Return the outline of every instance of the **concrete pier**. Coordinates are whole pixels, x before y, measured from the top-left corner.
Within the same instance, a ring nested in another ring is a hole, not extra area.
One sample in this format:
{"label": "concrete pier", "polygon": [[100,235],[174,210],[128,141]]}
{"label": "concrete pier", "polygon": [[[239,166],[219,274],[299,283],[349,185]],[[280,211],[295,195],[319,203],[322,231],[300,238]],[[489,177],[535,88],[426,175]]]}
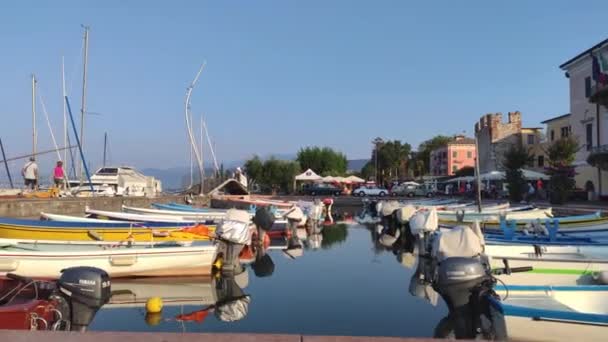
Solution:
{"label": "concrete pier", "polygon": [[[140,207],[149,207],[151,203],[164,203],[173,202],[184,203],[184,196],[167,195],[165,196],[151,198],[139,197],[102,197],[80,198],[61,198],[39,199],[14,198],[8,199],[0,199],[0,217],[27,218],[38,218],[41,212],[69,215],[82,216],[87,206],[93,209],[115,211],[121,211],[121,205]],[[208,203],[207,197],[195,197],[193,202],[197,205],[203,205]]]}

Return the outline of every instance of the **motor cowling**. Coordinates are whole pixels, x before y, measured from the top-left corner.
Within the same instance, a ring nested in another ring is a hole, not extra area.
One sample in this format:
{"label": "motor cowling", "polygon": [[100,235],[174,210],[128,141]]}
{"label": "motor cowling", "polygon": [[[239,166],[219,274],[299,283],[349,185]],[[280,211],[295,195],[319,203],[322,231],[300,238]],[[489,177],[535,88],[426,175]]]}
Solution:
{"label": "motor cowling", "polygon": [[70,318],[72,330],[85,330],[91,322],[99,309],[108,302],[111,296],[111,283],[109,275],[103,270],[92,267],[74,267],[63,270],[57,284],[57,288],[62,297],[64,297],[68,303],[70,308]]}

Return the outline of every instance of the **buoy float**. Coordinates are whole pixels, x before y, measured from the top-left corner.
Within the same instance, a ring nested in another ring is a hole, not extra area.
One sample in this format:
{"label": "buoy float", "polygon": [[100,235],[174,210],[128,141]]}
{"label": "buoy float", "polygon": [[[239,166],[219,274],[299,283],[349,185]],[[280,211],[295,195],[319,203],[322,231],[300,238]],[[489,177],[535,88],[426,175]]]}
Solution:
{"label": "buoy float", "polygon": [[146,305],[146,311],[149,313],[158,313],[162,311],[163,305],[162,299],[159,297],[152,297],[147,300]]}
{"label": "buoy float", "polygon": [[147,313],[145,317],[145,319],[146,323],[150,326],[156,326],[162,322],[162,314],[160,313]]}

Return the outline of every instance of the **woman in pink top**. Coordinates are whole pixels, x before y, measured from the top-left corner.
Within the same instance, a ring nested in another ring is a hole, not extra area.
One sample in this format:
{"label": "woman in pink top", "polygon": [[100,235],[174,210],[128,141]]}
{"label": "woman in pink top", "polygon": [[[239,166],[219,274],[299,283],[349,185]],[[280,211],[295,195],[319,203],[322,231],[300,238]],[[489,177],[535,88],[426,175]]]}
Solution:
{"label": "woman in pink top", "polygon": [[63,185],[64,178],[64,174],[63,165],[62,161],[58,161],[55,168],[53,173],[54,181],[55,186],[60,187]]}

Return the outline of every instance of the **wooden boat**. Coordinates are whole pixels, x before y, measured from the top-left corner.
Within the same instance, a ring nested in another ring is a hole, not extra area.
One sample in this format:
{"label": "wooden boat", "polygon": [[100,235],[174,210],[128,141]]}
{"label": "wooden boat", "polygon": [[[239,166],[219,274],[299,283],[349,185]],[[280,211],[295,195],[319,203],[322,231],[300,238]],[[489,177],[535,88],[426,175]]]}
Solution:
{"label": "wooden boat", "polygon": [[510,284],[528,285],[532,284],[553,285],[570,285],[597,284],[596,276],[601,272],[608,272],[608,251],[605,246],[555,246],[511,245],[485,245],[485,252],[491,259],[491,268],[504,268],[503,260],[507,260],[510,267],[533,267],[531,271],[498,276],[503,281]]}
{"label": "wooden boat", "polygon": [[178,241],[209,240],[209,230],[213,230],[213,227],[207,227],[202,225],[149,223],[145,225],[134,223],[124,223],[108,221],[108,223],[69,222],[0,218],[0,238],[19,239],[61,240],[108,241],[125,241],[131,239],[137,241]]}
{"label": "wooden boat", "polygon": [[150,205],[156,209],[167,210],[181,211],[190,212],[199,212],[203,213],[212,212],[224,212],[227,210],[222,209],[195,207],[188,205],[171,202],[171,203],[162,204],[160,203],[153,203]]}
{"label": "wooden boat", "polygon": [[111,277],[164,276],[209,275],[211,271],[211,265],[215,260],[216,246],[209,242],[203,242],[190,246],[169,246],[157,245],[146,247],[131,247],[123,245],[117,245],[112,248],[102,245],[72,245],[28,243],[12,240],[0,240],[0,276],[4,276],[8,273],[16,273],[22,276],[35,278],[54,279],[59,277],[63,269],[76,266],[86,266],[95,267],[106,271]]}
{"label": "wooden boat", "polygon": [[507,214],[506,222],[501,220],[501,219],[489,221],[489,220],[484,221],[483,224],[486,229],[503,229],[505,224],[511,225],[515,224],[519,228],[524,228],[532,224],[539,223],[544,224],[547,220],[559,222],[560,229],[562,228],[569,231],[573,228],[575,228],[581,232],[589,232],[597,230],[608,230],[608,218],[603,217],[600,211],[596,212],[591,214],[576,215],[560,217],[548,217],[532,219],[528,218],[510,219]]}
{"label": "wooden boat", "polygon": [[[226,216],[226,212],[207,212],[203,213],[195,212],[189,212],[174,210],[166,210],[154,209],[131,207],[122,205],[122,212],[127,213],[145,215],[149,215],[161,217],[172,217],[183,220],[195,221],[199,222],[209,220],[221,220]],[[119,219],[119,217],[113,216]]]}
{"label": "wooden boat", "polygon": [[170,215],[162,215],[144,214],[125,212],[118,212],[97,210],[86,208],[85,212],[89,218],[112,220],[131,222],[147,222],[166,223],[195,224],[198,222],[210,224],[216,221],[201,216],[197,217],[185,215],[184,216]]}
{"label": "wooden boat", "polygon": [[[56,214],[41,212],[40,215],[41,220],[57,221],[68,222],[74,222],[97,223],[108,223],[109,219],[98,219],[87,217],[82,217],[66,215]],[[113,222],[128,223],[128,221],[120,221],[112,220]]]}
{"label": "wooden boat", "polygon": [[608,330],[608,286],[508,286],[497,286],[496,291],[503,300],[490,299],[491,303],[505,318],[509,339],[523,341],[606,341],[606,334]]}
{"label": "wooden boat", "polygon": [[[465,212],[464,215],[463,222],[471,223],[475,221],[478,221],[486,223],[497,223],[500,221],[501,215],[505,215],[507,220],[523,221],[528,220],[526,221],[549,218],[552,217],[552,211],[551,207],[546,209],[534,209],[523,211],[499,212],[485,213]],[[458,213],[454,212],[443,212],[439,211],[437,212],[440,222],[445,223],[458,223]]]}

